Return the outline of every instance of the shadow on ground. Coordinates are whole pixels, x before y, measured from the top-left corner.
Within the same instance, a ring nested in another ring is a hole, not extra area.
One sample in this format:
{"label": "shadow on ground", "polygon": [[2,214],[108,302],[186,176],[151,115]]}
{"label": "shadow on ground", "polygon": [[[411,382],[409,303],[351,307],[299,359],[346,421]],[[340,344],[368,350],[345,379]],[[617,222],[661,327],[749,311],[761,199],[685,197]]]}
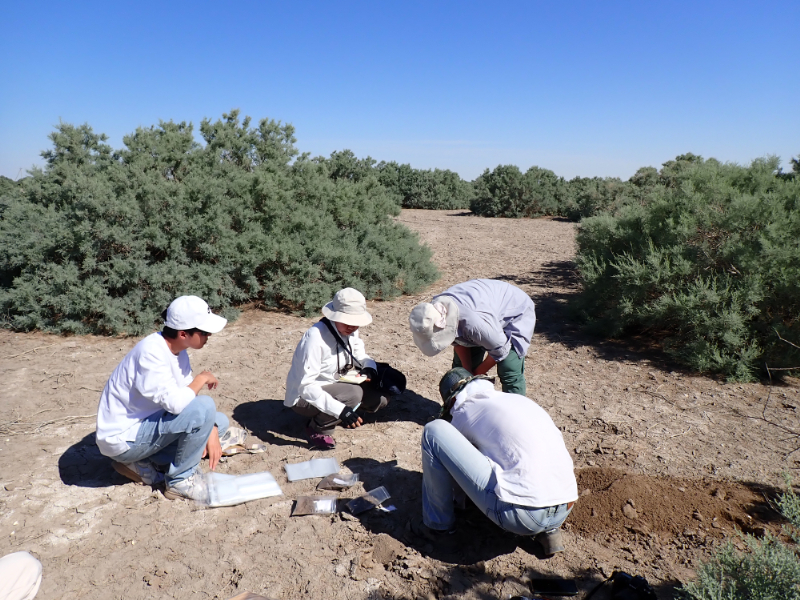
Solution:
{"label": "shadow on ground", "polygon": [[85,487],[105,487],[129,483],[128,479],[118,474],[112,467],[112,460],[101,454],[96,444],[94,431],[68,448],[59,458],[58,462],[59,476],[64,484]]}
{"label": "shadow on ground", "polygon": [[[241,403],[233,409],[233,419],[266,443],[277,445],[294,445],[303,447],[307,446],[304,428],[307,419],[297,414],[290,408],[284,406],[283,400],[273,399],[264,399],[256,401]],[[440,408],[439,404],[409,389],[402,394],[393,398],[385,409],[373,414],[363,413],[362,416],[365,422],[408,421],[423,425],[432,417],[437,415]]]}

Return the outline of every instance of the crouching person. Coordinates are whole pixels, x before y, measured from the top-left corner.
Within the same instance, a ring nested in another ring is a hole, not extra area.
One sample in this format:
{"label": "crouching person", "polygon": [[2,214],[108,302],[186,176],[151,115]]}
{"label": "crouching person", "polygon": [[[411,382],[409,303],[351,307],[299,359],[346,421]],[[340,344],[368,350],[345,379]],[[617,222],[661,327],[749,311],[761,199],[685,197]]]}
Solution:
{"label": "crouching person", "polygon": [[202,458],[207,455],[212,470],[216,467],[222,452],[220,437],[225,434],[229,424],[228,417],[216,411],[213,399],[200,393],[203,388],[214,389],[219,381],[210,371],[204,371],[193,378],[187,349],[199,350],[207,343],[209,336],[222,330],[228,320],[212,313],[206,302],[195,296],[182,296],[172,302],[166,312],[164,330],[145,337],[131,350],[112,373],[102,393],[98,410],[96,439],[101,453],[113,459],[115,470],[136,482],[153,485],[165,479],[165,496],[171,499],[182,498],[201,500],[205,492],[195,472]]}
{"label": "crouching person", "polygon": [[438,419],[425,425],[422,438],[423,490],[423,529],[426,534],[450,531],[455,527],[454,494],[459,487],[498,527],[518,535],[535,536],[548,556],[564,549],[559,528],[570,512],[578,496],[572,461],[561,434],[547,413],[533,401],[523,396],[495,391],[492,382],[481,376],[474,376],[461,367],[449,370],[440,381],[439,388],[444,404],[443,414],[453,420]]}
{"label": "crouching person", "polygon": [[398,371],[384,364],[379,365],[366,353],[364,344],[358,333],[358,328],[372,323],[372,316],[367,312],[365,296],[353,288],[344,288],[336,293],[332,301],[322,308],[324,318],[306,331],[295,350],[286,383],[285,406],[290,407],[297,413],[307,418],[306,433],[312,447],[319,449],[331,449],[336,446],[332,434],[337,424],[350,428],[360,427],[363,421],[356,409],[373,413],[386,406],[392,396],[405,390],[405,377]]}

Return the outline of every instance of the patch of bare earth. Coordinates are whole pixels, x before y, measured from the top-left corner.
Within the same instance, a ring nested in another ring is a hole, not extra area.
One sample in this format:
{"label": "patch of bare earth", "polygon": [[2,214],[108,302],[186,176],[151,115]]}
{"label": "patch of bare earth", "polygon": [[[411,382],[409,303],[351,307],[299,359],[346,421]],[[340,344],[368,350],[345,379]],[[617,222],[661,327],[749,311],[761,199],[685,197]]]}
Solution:
{"label": "patch of bare earth", "polygon": [[[348,515],[289,517],[294,497],[315,493],[316,480],[288,483],[282,465],[323,455],[307,449],[301,419],[282,407],[284,384],[294,346],[315,319],[249,310],[192,357],[195,370],[211,369],[222,383],[214,395],[219,408],[269,446],[266,454],[231,457],[218,470],[235,474],[268,470],[276,476],[286,496],[227,508],[203,509],[186,502],[170,502],[157,490],[127,482],[99,454],[92,438],[98,395],[112,369],[137,340],[0,332],[0,555],[26,548],[42,560],[45,576],[38,598],[228,598],[246,590],[274,598],[503,598],[526,591],[529,577],[575,577],[583,593],[616,569],[645,576],[665,599],[723,539],[740,544],[733,531],[763,532],[780,528],[770,504],[782,483],[781,474],[800,470],[798,442],[800,396],[796,379],[772,388],[759,384],[731,384],[687,373],[643,345],[612,343],[587,337],[569,320],[564,306],[577,287],[573,266],[575,225],[551,219],[524,220],[484,219],[455,212],[406,210],[398,218],[430,245],[443,278],[423,294],[369,304],[375,323],[362,330],[369,352],[408,373],[410,391],[357,430],[337,430],[335,455],[344,469],[359,473],[362,483],[341,496],[350,497],[384,484],[397,511]],[[416,350],[407,329],[407,314],[416,303],[453,284],[474,277],[500,278],[526,289],[537,303],[537,329],[527,362],[528,395],[549,411],[573,453],[582,496],[565,526],[566,552],[546,560],[529,541],[502,532],[472,507],[460,514],[460,531],[437,544],[410,538],[406,523],[420,515],[420,431],[438,409],[437,383],[451,356],[428,359]]]}

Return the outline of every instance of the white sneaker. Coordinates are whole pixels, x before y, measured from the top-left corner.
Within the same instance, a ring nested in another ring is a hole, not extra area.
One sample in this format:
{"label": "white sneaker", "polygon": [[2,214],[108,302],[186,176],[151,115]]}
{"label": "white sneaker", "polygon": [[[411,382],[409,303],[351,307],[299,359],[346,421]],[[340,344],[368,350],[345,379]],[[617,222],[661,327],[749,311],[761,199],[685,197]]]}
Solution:
{"label": "white sneaker", "polygon": [[134,463],[125,464],[112,461],[112,465],[115,471],[137,483],[141,484],[154,486],[164,481],[164,474],[157,470],[151,462],[146,460],[142,460]]}
{"label": "white sneaker", "polygon": [[165,497],[171,500],[180,499],[189,499],[206,505],[209,501],[209,495],[206,480],[203,474],[196,472],[189,477],[183,480],[168,484],[164,493]]}

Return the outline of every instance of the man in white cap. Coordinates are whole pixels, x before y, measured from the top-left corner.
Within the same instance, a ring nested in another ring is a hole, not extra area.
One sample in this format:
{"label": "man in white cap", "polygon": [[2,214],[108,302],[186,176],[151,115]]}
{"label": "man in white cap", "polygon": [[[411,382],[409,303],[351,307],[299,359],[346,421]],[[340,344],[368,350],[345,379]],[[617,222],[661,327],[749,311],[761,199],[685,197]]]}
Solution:
{"label": "man in white cap", "polygon": [[[309,419],[306,430],[310,444],[317,449],[330,449],[336,446],[331,434],[339,423],[348,428],[359,428],[363,421],[355,410],[360,407],[369,412],[375,412],[388,404],[390,396],[403,391],[406,379],[400,373],[386,366],[391,373],[386,380],[396,377],[401,381],[396,389],[388,385],[384,390],[377,383],[377,364],[365,351],[364,344],[358,333],[359,327],[372,323],[372,317],[367,311],[365,298],[359,291],[352,288],[344,288],[336,293],[332,301],[322,308],[324,318],[306,331],[295,350],[286,383],[285,406],[290,407],[297,413]],[[339,381],[343,377],[348,381]]]}
{"label": "man in white cap", "polygon": [[434,356],[450,345],[454,346],[453,367],[463,367],[475,375],[484,375],[495,365],[504,392],[526,395],[524,371],[525,357],[531,342],[536,320],[534,302],[523,290],[505,282],[488,279],[476,279],[455,285],[434,297],[430,303],[419,303],[410,313],[409,322],[415,344],[427,356]]}
{"label": "man in white cap", "polygon": [[138,483],[154,485],[165,478],[167,498],[186,498],[200,500],[205,492],[195,472],[200,461],[207,454],[212,471],[216,466],[222,454],[221,438],[229,427],[229,418],[217,411],[213,399],[200,393],[203,388],[215,389],[219,381],[210,371],[204,371],[193,377],[187,349],[203,349],[211,334],[221,331],[227,323],[226,319],[212,313],[207,303],[197,296],[181,296],[172,302],[164,314],[165,325],[162,331],[147,336],[130,351],[112,373],[101,395],[98,411],[96,441],[101,453],[113,459],[115,470]]}

